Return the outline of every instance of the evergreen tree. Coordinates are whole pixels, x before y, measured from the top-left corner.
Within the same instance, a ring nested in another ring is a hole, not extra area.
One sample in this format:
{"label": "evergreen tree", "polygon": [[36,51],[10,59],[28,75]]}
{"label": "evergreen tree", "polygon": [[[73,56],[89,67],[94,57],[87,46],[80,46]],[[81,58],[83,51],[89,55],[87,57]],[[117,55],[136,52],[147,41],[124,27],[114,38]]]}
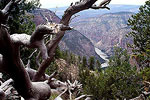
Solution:
{"label": "evergreen tree", "polygon": [[[115,55],[111,58],[111,62],[113,62],[115,63],[110,63],[111,65],[102,72],[95,72],[97,71],[92,72],[88,69],[86,68],[81,71],[80,72],[80,80],[83,85],[84,93],[87,94],[93,95],[92,100],[121,100],[126,99],[128,100],[132,98],[136,97],[142,92],[141,89],[142,78],[136,71],[136,69],[129,64],[129,56],[125,50],[119,48],[118,50],[116,47],[115,51]],[[117,61],[117,63],[116,63],[113,61]]]}
{"label": "evergreen tree", "polygon": [[128,22],[128,24],[131,28],[132,30],[133,31],[129,33],[129,36],[132,36],[134,45],[130,45],[133,49],[134,55],[139,59],[136,59],[140,66],[143,67],[148,66],[146,67],[150,66],[149,61],[150,63],[150,54],[149,56],[150,52],[150,1],[148,0],[145,5],[140,7],[139,10],[139,12],[131,17]]}
{"label": "evergreen tree", "polygon": [[97,60],[96,63],[96,69],[99,71],[101,71],[101,64],[99,60]]}
{"label": "evergreen tree", "polygon": [[78,64],[78,66],[81,62],[81,58],[82,57],[78,56],[78,62],[77,60]]}
{"label": "evergreen tree", "polygon": [[59,58],[63,58],[63,56],[62,52],[58,46],[55,53],[55,58],[58,59]]}
{"label": "evergreen tree", "polygon": [[68,62],[69,58],[68,60],[69,54],[67,50],[66,50],[64,54],[65,56],[64,60],[65,59],[68,63],[69,61]]}
{"label": "evergreen tree", "polygon": [[[35,9],[35,8],[40,6],[39,0],[33,0],[29,2],[28,0],[23,0],[21,1],[22,3],[15,5],[14,9],[11,11],[10,16],[8,20],[7,24],[10,28],[10,30],[11,34],[18,33],[22,33],[31,34],[35,28],[35,24],[32,22],[33,16],[28,13],[30,12]],[[6,6],[5,5],[11,0],[0,0],[0,5],[1,3],[0,7],[2,8]]]}
{"label": "evergreen tree", "polygon": [[125,64],[130,64],[129,60],[130,56],[127,54],[127,50],[123,50],[122,48],[114,48],[114,55],[110,58],[109,63],[110,66],[112,67],[119,66]]}
{"label": "evergreen tree", "polygon": [[95,66],[95,58],[92,56],[91,56],[88,61],[90,70],[94,70]]}
{"label": "evergreen tree", "polygon": [[83,55],[82,62],[82,66],[83,68],[87,67],[88,63],[87,65],[87,58],[84,56]]}

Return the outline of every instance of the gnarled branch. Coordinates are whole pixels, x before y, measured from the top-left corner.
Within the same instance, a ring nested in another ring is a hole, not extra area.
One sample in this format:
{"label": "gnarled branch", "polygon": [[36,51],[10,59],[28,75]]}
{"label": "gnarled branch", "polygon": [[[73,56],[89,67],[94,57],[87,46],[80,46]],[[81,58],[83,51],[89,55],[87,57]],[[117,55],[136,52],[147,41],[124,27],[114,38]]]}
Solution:
{"label": "gnarled branch", "polygon": [[98,6],[94,5],[90,8],[95,9],[106,9],[110,10],[110,8],[106,6],[112,1],[110,0],[103,0]]}

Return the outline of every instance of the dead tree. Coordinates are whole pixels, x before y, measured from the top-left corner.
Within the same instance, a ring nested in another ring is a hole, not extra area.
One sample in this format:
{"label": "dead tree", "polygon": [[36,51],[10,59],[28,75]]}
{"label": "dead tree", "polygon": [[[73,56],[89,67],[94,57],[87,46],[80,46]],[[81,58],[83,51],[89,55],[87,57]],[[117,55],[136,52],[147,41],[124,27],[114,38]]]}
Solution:
{"label": "dead tree", "polygon": [[[8,16],[14,5],[16,5],[22,0],[9,0],[11,1],[7,4],[3,10],[0,10],[0,71],[9,74],[9,76],[13,79],[14,83],[14,87],[21,96],[26,100],[46,100],[50,97],[51,91],[51,81],[52,77],[56,74],[54,74],[46,79],[45,80],[47,81],[41,81],[41,78],[45,75],[45,71],[52,61],[55,54],[56,47],[57,47],[60,41],[64,35],[66,30],[70,30],[69,23],[72,16],[77,13],[84,10],[88,9],[93,8],[93,6],[97,0],[82,0],[74,5],[72,4],[65,12],[59,24],[53,23],[39,26],[37,26],[41,28],[36,28],[35,32],[30,36],[28,36],[24,34],[25,37],[29,37],[27,39],[17,40],[15,39],[20,36],[16,33],[15,36],[10,36],[7,27],[2,23],[6,22]],[[25,45],[25,46],[33,48],[40,49],[40,50],[43,60],[39,65],[38,67],[39,67],[37,71],[34,71],[34,74],[32,75],[32,79],[30,79],[29,75],[25,68],[25,66],[20,57],[20,47],[21,45]],[[55,34],[56,32],[56,37],[50,42],[46,45],[44,44],[43,40],[43,36],[46,34]],[[104,6],[102,5],[97,8],[103,8],[107,6],[104,2]],[[5,95],[1,98],[1,94],[3,95],[4,93],[0,91],[0,99],[2,100]]]}

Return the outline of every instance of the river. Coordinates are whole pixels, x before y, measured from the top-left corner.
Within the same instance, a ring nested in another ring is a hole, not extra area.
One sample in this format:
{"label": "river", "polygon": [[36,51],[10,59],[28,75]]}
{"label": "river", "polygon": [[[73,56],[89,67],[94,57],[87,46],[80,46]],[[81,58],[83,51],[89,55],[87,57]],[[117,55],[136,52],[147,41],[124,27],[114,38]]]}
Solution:
{"label": "river", "polygon": [[109,60],[107,54],[106,54],[96,47],[95,46],[95,50],[98,55],[103,59],[105,60],[105,62],[101,64],[102,68],[109,66],[108,65]]}

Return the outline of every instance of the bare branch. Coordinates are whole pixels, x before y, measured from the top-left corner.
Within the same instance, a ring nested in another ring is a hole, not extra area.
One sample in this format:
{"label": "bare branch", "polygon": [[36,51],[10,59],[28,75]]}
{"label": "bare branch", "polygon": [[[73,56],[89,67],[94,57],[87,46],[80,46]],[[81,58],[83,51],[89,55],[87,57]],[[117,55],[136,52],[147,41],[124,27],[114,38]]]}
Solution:
{"label": "bare branch", "polygon": [[0,98],[1,100],[5,100],[6,95],[4,91],[1,89],[0,90]]}
{"label": "bare branch", "polygon": [[28,62],[26,66],[28,68],[30,68],[30,62],[31,62],[29,58],[28,61]]}
{"label": "bare branch", "polygon": [[45,20],[47,24],[48,21],[49,22],[47,17],[45,16],[40,12],[40,13]]}
{"label": "bare branch", "polygon": [[9,27],[7,25],[1,24],[1,26],[7,29],[9,29]]}
{"label": "bare branch", "polygon": [[76,98],[75,99],[75,100],[79,100],[83,98],[90,97],[92,97],[92,95],[82,95]]}
{"label": "bare branch", "polygon": [[28,58],[28,62],[26,66],[28,68],[30,68],[30,65],[31,59],[33,56],[37,51],[37,50],[38,49],[34,50],[30,56]]}
{"label": "bare branch", "polygon": [[70,6],[65,12],[60,23],[65,24],[63,25],[68,25],[70,20],[72,16],[73,15],[83,10],[89,9],[97,0],[83,0],[80,2],[76,2],[74,5],[73,2]]}
{"label": "bare branch", "polygon": [[105,6],[103,7],[97,6],[95,5],[90,8],[95,9],[106,9],[110,10],[110,8]]}
{"label": "bare branch", "polygon": [[51,24],[52,23],[52,19],[53,20],[51,15],[49,15],[50,19]]}
{"label": "bare branch", "polygon": [[110,8],[106,6],[112,1],[110,0],[103,0],[98,6],[94,5],[90,8],[95,9],[106,9],[110,10]]}
{"label": "bare branch", "polygon": [[41,64],[40,65],[40,60],[41,52],[39,52],[36,57],[36,64],[39,68]]}
{"label": "bare branch", "polygon": [[46,25],[39,25],[36,29],[31,36],[26,34],[15,34],[11,35],[11,39],[15,44],[20,45],[24,45],[30,48],[36,48],[40,49],[41,53],[42,53],[42,57],[43,59],[47,59],[48,57],[47,49],[44,43],[44,35],[47,34],[56,34],[52,32],[54,31],[55,33],[55,30],[50,27]]}
{"label": "bare branch", "polygon": [[56,71],[54,72],[49,76],[48,83],[50,83],[52,78],[54,78],[58,73]]}
{"label": "bare branch", "polygon": [[150,82],[146,81],[144,81],[144,83],[150,85]]}
{"label": "bare branch", "polygon": [[81,16],[79,15],[75,15],[70,19],[69,23],[71,23],[71,21],[77,17]]}
{"label": "bare branch", "polygon": [[[54,100],[62,100],[61,96],[65,93],[67,92],[67,87],[62,93],[57,96]],[[70,100],[71,100],[71,99],[70,98]]]}
{"label": "bare branch", "polygon": [[147,96],[148,97],[150,94],[150,92],[143,92],[143,93],[139,95],[139,96],[132,99],[129,100],[145,100]]}
{"label": "bare branch", "polygon": [[6,14],[10,13],[10,9],[11,11],[14,5],[22,2],[24,0],[18,0],[14,1],[16,0],[12,0],[5,6],[6,7],[2,10],[3,14],[7,15]]}
{"label": "bare branch", "polygon": [[8,17],[8,15],[12,9],[15,4],[16,4],[21,0],[17,0],[18,2],[15,2],[15,0],[10,0],[10,2],[5,6],[3,10],[0,10],[0,20],[1,18],[0,23],[5,23]]}
{"label": "bare branch", "polygon": [[56,13],[58,9],[57,5],[56,8],[54,12],[56,15]]}
{"label": "bare branch", "polygon": [[15,4],[14,0],[11,0],[5,7],[2,11],[4,14],[10,13],[8,12],[13,8],[11,7]]}
{"label": "bare branch", "polygon": [[19,4],[23,2],[25,0],[16,0],[15,3],[15,4]]}
{"label": "bare branch", "polygon": [[12,79],[9,79],[3,83],[0,87],[2,89],[11,84],[13,81]]}
{"label": "bare branch", "polygon": [[109,4],[111,1],[112,0],[103,0],[99,5],[99,7],[105,6]]}
{"label": "bare branch", "polygon": [[34,50],[30,56],[29,55],[28,59],[31,59],[36,52],[38,51],[36,50],[38,49]]}

